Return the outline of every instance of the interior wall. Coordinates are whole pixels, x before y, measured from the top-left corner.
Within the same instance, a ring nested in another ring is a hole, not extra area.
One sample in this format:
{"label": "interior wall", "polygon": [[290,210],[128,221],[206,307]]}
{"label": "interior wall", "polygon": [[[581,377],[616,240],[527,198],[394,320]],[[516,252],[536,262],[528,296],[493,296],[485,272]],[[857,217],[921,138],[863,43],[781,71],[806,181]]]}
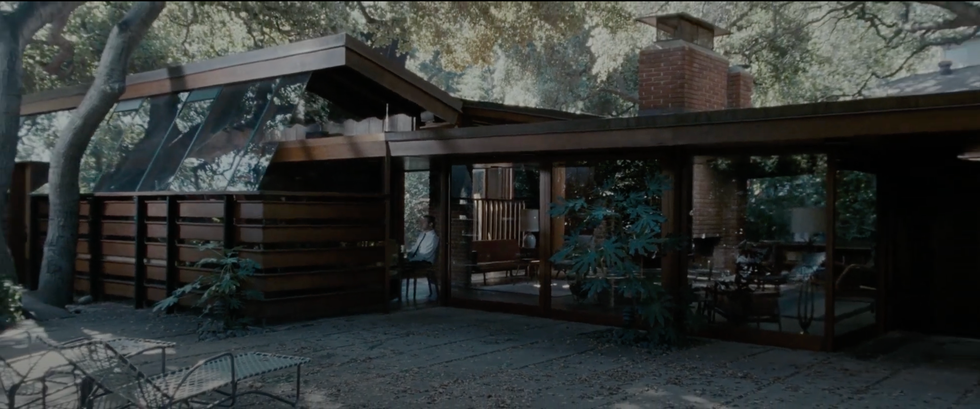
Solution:
{"label": "interior wall", "polygon": [[946,335],[980,338],[980,304],[975,300],[980,292],[980,213],[973,198],[974,192],[980,191],[980,163],[957,160],[954,154],[937,154],[927,158],[921,156],[897,158],[882,170],[881,196],[884,206],[890,206],[890,241],[892,258],[886,280],[888,291],[888,329],[899,329]]}

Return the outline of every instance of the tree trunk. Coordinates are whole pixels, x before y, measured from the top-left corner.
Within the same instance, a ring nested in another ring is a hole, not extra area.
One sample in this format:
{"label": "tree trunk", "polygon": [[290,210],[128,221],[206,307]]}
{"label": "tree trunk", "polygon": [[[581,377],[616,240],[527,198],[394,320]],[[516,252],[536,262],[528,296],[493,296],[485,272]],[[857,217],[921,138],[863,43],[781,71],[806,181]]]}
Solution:
{"label": "tree trunk", "polygon": [[[11,186],[13,169],[16,158],[19,124],[21,97],[22,62],[19,41],[11,29],[0,22],[0,220],[6,216],[8,197],[7,192]],[[14,261],[7,245],[6,232],[7,225],[0,223],[0,279],[4,279],[16,277]]]}
{"label": "tree trunk", "polygon": [[166,2],[138,2],[113,29],[103,51],[94,81],[66,126],[62,129],[52,155],[52,161],[49,171],[49,214],[48,233],[44,246],[40,281],[37,296],[45,304],[62,307],[72,301],[73,280],[78,235],[79,187],[78,177],[82,158],[95,131],[126,88],[125,79],[131,56],[165,6]]}
{"label": "tree trunk", "polygon": [[[20,114],[20,107],[22,99],[23,51],[29,41],[40,28],[54,20],[67,16],[83,2],[21,2],[13,12],[0,13],[0,220],[7,216],[8,192],[11,186],[17,150]],[[0,222],[0,278],[16,277],[15,265],[6,240],[6,225]]]}

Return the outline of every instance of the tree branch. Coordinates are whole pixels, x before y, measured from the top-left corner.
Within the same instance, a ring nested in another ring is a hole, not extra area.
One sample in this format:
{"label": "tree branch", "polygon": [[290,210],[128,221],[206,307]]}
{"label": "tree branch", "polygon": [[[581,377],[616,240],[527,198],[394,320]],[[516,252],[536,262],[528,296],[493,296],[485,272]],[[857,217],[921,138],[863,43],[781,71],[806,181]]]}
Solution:
{"label": "tree branch", "polygon": [[375,25],[381,22],[380,20],[372,16],[368,11],[366,6],[363,2],[359,1],[355,1],[355,6],[356,4],[358,10],[368,24]]}
{"label": "tree branch", "polygon": [[43,69],[48,73],[63,78],[68,74],[63,68],[64,63],[73,58],[75,52],[74,45],[63,36],[64,29],[68,22],[71,13],[60,13],[52,23],[52,26],[48,36],[48,44],[58,47],[59,51]]}
{"label": "tree branch", "polygon": [[57,21],[62,17],[66,19],[73,11],[85,2],[21,2],[18,6],[9,16],[7,22],[16,28],[20,41],[21,50],[23,50],[32,39],[34,34],[50,22]]}
{"label": "tree branch", "polygon": [[937,23],[913,25],[909,30],[913,31],[944,30],[980,26],[980,6],[964,1],[917,1],[917,3],[934,6],[942,9],[955,16],[950,20],[942,21]]}
{"label": "tree branch", "polygon": [[605,87],[601,87],[598,91],[615,95],[628,102],[635,104],[639,104],[639,97],[630,94],[630,93],[620,90]]}

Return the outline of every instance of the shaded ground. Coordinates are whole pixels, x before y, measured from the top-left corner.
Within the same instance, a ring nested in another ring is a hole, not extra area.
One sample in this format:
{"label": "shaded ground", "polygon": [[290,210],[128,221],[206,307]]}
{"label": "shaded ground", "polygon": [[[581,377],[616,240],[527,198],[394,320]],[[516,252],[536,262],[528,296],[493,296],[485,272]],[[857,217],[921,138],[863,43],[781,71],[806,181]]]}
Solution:
{"label": "shaded ground", "polygon": [[[849,354],[814,353],[714,341],[671,354],[654,354],[629,348],[597,345],[586,334],[602,327],[509,315],[445,308],[430,308],[384,315],[366,315],[322,320],[275,329],[271,332],[218,341],[197,341],[195,318],[187,316],[159,316],[123,305],[101,304],[85,307],[77,317],[25,324],[0,336],[0,355],[8,359],[27,354],[33,348],[25,348],[24,335],[30,331],[62,341],[83,335],[140,337],[174,341],[179,347],[169,354],[169,368],[187,366],[220,352],[250,350],[312,357],[312,363],[302,369],[303,406],[313,408],[572,408],[975,408],[980,407],[980,342],[905,336],[887,338]],[[248,386],[276,392],[290,391],[294,384],[293,371],[266,375]],[[256,397],[237,407],[285,407]],[[140,360],[148,374],[159,372],[154,356]]]}

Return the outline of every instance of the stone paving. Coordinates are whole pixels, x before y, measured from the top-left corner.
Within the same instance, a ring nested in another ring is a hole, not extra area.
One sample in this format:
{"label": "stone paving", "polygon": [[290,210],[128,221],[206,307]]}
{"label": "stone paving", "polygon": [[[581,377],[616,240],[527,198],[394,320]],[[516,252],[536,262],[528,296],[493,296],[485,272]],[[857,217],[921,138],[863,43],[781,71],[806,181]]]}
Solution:
{"label": "stone paving", "polygon": [[[83,307],[75,317],[37,323],[29,321],[0,335],[0,355],[8,359],[28,354],[39,345],[25,346],[26,333],[40,334],[61,341],[84,335],[100,337],[125,336],[175,341],[179,346],[169,354],[169,368],[188,366],[202,359],[225,351],[261,351],[310,357],[313,361],[302,370],[303,407],[314,408],[586,408],[980,408],[980,341],[905,336],[885,353],[815,353],[708,340],[699,346],[667,354],[656,354],[634,348],[599,345],[586,335],[603,327],[518,316],[447,308],[438,308],[327,319],[275,328],[270,332],[223,340],[199,341],[195,331],[197,319],[189,315],[163,316],[122,305],[107,303]],[[266,375],[245,386],[285,394],[294,387],[294,371]],[[244,399],[237,407],[269,408],[286,406],[258,397]],[[138,361],[147,373],[159,371],[152,356]]]}

